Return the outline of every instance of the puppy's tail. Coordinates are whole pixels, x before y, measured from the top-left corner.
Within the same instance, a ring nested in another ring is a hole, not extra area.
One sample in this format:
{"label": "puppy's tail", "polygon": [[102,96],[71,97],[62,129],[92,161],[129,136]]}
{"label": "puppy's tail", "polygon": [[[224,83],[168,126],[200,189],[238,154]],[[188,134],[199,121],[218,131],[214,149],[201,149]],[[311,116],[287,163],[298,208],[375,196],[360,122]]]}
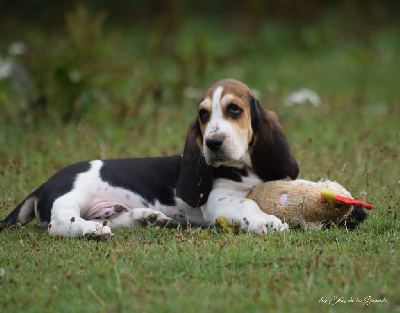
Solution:
{"label": "puppy's tail", "polygon": [[13,210],[3,221],[0,221],[0,230],[6,228],[10,228],[14,227],[18,224],[24,225],[34,219],[36,215],[37,200],[36,191],[34,191]]}

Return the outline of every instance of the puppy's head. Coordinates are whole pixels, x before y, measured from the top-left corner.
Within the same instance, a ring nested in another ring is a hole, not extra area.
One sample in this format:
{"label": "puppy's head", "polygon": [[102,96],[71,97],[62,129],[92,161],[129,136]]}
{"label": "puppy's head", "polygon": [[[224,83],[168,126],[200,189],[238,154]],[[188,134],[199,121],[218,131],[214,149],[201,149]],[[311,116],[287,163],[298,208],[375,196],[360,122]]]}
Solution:
{"label": "puppy's head", "polygon": [[247,167],[251,169],[264,181],[279,179],[289,177],[293,179],[298,176],[299,169],[283,130],[274,112],[265,110],[258,101],[249,87],[238,81],[231,79],[224,79],[211,86],[205,93],[197,106],[197,117],[191,123],[186,140],[180,175],[177,186],[177,195],[192,206],[198,206],[205,203],[212,188],[212,168],[222,166],[235,167],[240,168]]}
{"label": "puppy's head", "polygon": [[202,151],[207,164],[216,168],[221,165],[239,167],[243,167],[245,164],[250,165],[249,145],[252,140],[254,132],[252,128],[251,107],[251,99],[254,99],[254,94],[246,85],[238,81],[231,79],[225,79],[216,83],[206,91],[197,107],[198,119],[203,139],[202,144]]}

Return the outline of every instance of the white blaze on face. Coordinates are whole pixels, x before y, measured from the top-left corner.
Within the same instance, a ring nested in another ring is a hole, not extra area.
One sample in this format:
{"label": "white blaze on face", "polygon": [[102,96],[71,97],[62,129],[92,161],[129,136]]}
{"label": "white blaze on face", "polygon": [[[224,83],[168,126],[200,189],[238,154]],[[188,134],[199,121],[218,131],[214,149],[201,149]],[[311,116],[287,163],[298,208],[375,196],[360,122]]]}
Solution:
{"label": "white blaze on face", "polygon": [[[205,107],[211,107],[211,114],[210,119],[204,132],[203,147],[203,152],[207,163],[216,166],[222,165],[239,166],[238,162],[243,161],[245,157],[247,162],[247,144],[248,130],[239,128],[239,125],[233,122],[224,115],[224,113],[234,97],[233,95],[227,94],[222,97],[224,89],[222,86],[218,86],[213,93],[210,106],[208,97],[202,104]],[[206,140],[215,137],[221,137],[223,140],[223,144],[219,151],[214,152],[209,150],[206,144]]]}
{"label": "white blaze on face", "polygon": [[221,97],[223,89],[223,88],[224,87],[221,86],[217,87],[213,94],[211,106],[212,110],[211,113],[210,120],[206,128],[204,136],[204,143],[205,145],[205,140],[213,136],[223,135],[221,134],[220,127],[221,122],[223,119],[223,113],[221,105]]}

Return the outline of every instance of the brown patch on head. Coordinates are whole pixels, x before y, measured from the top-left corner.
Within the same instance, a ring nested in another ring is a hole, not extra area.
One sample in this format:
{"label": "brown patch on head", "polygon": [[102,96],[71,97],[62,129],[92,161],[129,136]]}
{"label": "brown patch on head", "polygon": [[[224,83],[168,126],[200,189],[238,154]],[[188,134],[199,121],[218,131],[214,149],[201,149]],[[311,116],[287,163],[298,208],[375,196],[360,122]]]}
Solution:
{"label": "brown patch on head", "polygon": [[228,95],[222,99],[226,99],[226,103],[222,103],[222,109],[224,113],[224,118],[230,121],[234,128],[236,128],[238,132],[245,132],[246,130],[247,136],[247,145],[251,142],[253,136],[253,132],[251,124],[251,113],[250,106],[248,101],[243,102],[242,100],[230,94],[226,94]]}
{"label": "brown patch on head", "polygon": [[223,89],[222,97],[228,93],[233,94],[238,97],[243,99],[243,101],[247,101],[246,97],[247,98],[250,93],[253,97],[254,95],[250,88],[245,84],[239,81],[232,79],[227,78],[229,79],[224,79],[217,82],[208,89],[204,94],[200,102],[200,103],[206,99],[207,98],[212,99],[212,96],[216,88],[220,86],[224,88]]}
{"label": "brown patch on head", "polygon": [[[253,132],[251,124],[251,109],[250,101],[251,97],[255,97],[254,94],[249,87],[245,84],[239,81],[232,79],[225,79],[219,82],[222,87],[223,85],[222,99],[226,100],[221,103],[224,111],[224,116],[228,119],[235,125],[243,131],[247,129],[247,143],[251,142],[253,136]],[[228,113],[232,106],[236,106],[243,111],[237,119],[233,118]]]}

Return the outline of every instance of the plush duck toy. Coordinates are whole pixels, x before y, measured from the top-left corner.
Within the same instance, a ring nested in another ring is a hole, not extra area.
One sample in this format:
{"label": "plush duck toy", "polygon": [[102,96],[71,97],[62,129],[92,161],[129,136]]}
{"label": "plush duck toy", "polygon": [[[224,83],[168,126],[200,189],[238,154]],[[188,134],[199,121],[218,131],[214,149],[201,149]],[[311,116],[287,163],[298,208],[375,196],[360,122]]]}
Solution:
{"label": "plush duck toy", "polygon": [[[316,226],[320,226],[333,223],[339,224],[346,220],[352,211],[354,206],[360,206],[370,210],[374,207],[370,204],[355,200],[351,195],[342,185],[328,180],[317,182],[313,182],[305,180],[279,180],[264,183],[256,187],[247,197],[253,199],[265,213],[274,215],[293,227],[303,226],[308,223]],[[217,222],[228,228],[231,228],[222,220],[217,219]]]}

